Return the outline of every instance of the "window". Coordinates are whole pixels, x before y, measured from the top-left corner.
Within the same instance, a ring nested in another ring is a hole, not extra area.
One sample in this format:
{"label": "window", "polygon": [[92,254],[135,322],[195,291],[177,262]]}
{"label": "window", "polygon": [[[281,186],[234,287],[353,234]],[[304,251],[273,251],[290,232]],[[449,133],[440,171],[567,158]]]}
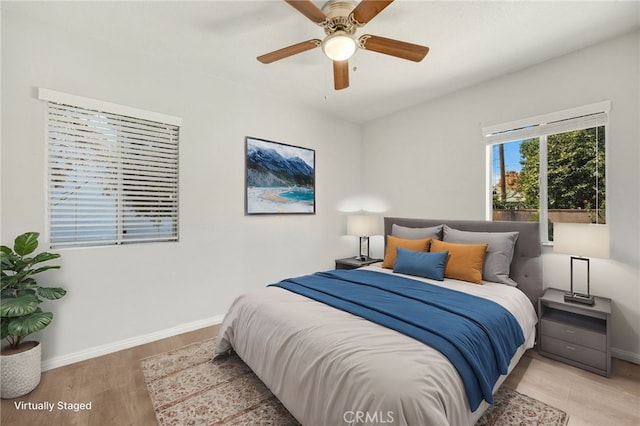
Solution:
{"label": "window", "polygon": [[39,98],[47,101],[48,132],[48,203],[49,235],[51,247],[93,246],[178,240],[178,144],[180,119],[117,105],[40,89]]}
{"label": "window", "polygon": [[490,170],[489,183],[489,219],[496,221],[540,221],[542,242],[553,242],[553,224],[561,222],[576,223],[606,223],[605,149],[606,129],[610,104],[606,102],[576,109],[484,129],[487,140]]}

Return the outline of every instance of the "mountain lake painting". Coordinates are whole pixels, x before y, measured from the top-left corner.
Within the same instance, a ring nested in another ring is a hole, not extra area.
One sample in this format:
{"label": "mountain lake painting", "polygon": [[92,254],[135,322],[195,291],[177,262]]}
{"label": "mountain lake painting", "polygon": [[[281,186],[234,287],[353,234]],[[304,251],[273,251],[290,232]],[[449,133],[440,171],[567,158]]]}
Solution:
{"label": "mountain lake painting", "polygon": [[245,206],[246,214],[315,214],[315,150],[249,137],[245,137],[246,151],[246,191]]}

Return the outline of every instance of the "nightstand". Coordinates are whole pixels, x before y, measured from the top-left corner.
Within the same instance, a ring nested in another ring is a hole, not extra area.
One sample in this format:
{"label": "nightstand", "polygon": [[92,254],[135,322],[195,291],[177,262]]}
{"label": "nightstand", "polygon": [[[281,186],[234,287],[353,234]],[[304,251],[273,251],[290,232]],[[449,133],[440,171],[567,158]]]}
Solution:
{"label": "nightstand", "polygon": [[370,265],[382,261],[381,259],[372,258],[364,261],[358,260],[354,257],[348,257],[350,258],[336,259],[335,262],[335,269],[356,269],[361,267]]}
{"label": "nightstand", "polygon": [[610,331],[611,311],[611,299],[600,297],[595,297],[595,304],[591,306],[564,301],[565,291],[549,288],[539,300],[539,334],[540,354],[553,359],[608,377],[611,373],[611,360],[610,349],[611,335]]}

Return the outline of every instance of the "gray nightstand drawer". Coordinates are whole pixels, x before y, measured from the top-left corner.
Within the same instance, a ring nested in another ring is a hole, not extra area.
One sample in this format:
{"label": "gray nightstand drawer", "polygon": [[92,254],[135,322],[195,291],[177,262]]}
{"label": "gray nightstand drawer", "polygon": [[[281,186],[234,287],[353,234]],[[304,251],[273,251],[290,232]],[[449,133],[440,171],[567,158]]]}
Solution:
{"label": "gray nightstand drawer", "polygon": [[553,354],[593,367],[600,370],[607,370],[607,356],[606,352],[599,351],[583,346],[571,343],[551,337],[545,336],[541,343],[541,350]]}
{"label": "gray nightstand drawer", "polygon": [[540,354],[607,377],[611,376],[611,359],[610,352],[611,336],[610,332],[611,314],[611,299],[595,296],[595,301],[593,305],[586,305],[564,300],[565,291],[548,287],[539,299],[539,313],[538,338]]}
{"label": "gray nightstand drawer", "polygon": [[541,334],[547,336],[553,337],[567,342],[577,344],[595,349],[599,351],[606,351],[607,345],[607,340],[605,334],[577,327],[564,323],[560,323],[543,318],[541,321]]}

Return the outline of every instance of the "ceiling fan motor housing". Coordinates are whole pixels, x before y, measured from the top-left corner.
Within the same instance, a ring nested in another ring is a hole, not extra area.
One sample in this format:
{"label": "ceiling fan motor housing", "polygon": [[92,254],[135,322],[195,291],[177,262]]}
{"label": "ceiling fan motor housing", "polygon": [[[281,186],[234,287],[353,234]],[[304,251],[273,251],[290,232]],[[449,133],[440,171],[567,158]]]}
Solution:
{"label": "ceiling fan motor housing", "polygon": [[357,4],[357,2],[352,0],[331,0],[324,4],[321,10],[327,16],[327,20],[319,25],[323,26],[327,35],[331,35],[338,31],[344,31],[345,33],[353,35],[358,27],[357,23],[350,18],[351,13]]}

